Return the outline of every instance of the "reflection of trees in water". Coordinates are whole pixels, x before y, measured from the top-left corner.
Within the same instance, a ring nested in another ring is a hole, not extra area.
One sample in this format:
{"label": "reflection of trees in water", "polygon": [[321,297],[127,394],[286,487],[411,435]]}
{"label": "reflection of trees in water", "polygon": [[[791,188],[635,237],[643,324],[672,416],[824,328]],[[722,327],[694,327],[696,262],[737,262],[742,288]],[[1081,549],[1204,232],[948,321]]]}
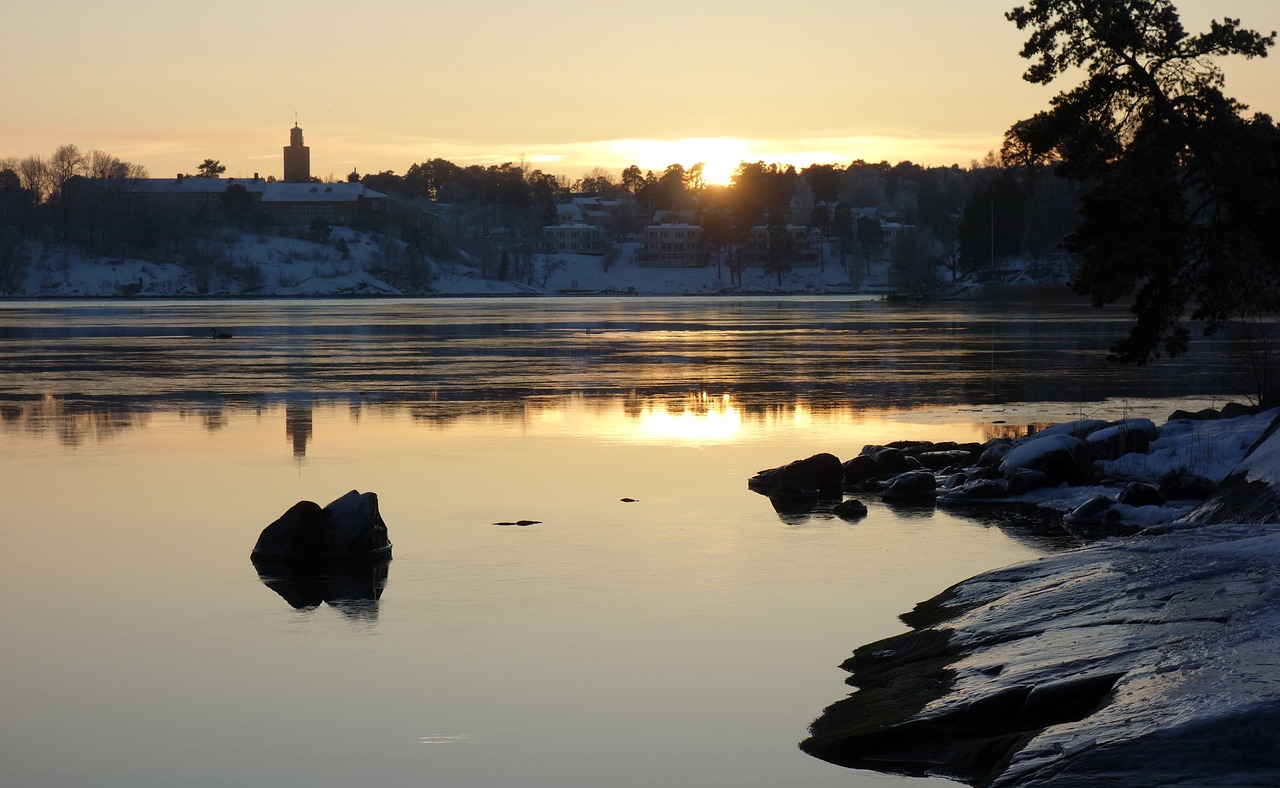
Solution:
{"label": "reflection of trees in water", "polygon": [[20,432],[32,435],[56,437],[63,444],[74,447],[89,443],[103,442],[127,430],[144,428],[150,419],[151,411],[118,403],[109,405],[83,402],[69,402],[59,398],[47,396],[40,399],[7,403],[0,407],[0,428],[7,432]]}
{"label": "reflection of trees in water", "polygon": [[[332,420],[315,416],[317,411],[346,415],[350,424],[359,424],[366,416],[384,420],[406,417],[428,428],[444,430],[463,423],[510,427],[568,429],[582,435],[634,436],[653,439],[730,440],[744,428],[767,429],[797,425],[853,424],[917,410],[992,404],[1035,403],[1031,400],[955,399],[954,390],[939,386],[926,374],[915,377],[896,375],[851,376],[849,386],[753,386],[706,389],[686,386],[631,390],[624,394],[591,391],[552,395],[527,392],[517,397],[499,398],[477,390],[455,400],[434,389],[419,395],[240,395],[199,400],[156,398],[129,401],[122,398],[65,400],[49,397],[0,404],[0,429],[52,436],[71,446],[106,439],[125,430],[146,428],[155,414],[173,414],[212,433],[223,429],[236,417],[282,419],[284,437],[296,459],[303,460],[318,428],[323,431]],[[1029,412],[1017,424],[993,423],[985,427],[986,437],[1020,437],[1045,426]],[[957,418],[952,421],[984,421],[977,415],[972,419]],[[1073,418],[1095,415],[1073,411]],[[1063,403],[1048,396],[1039,401]]]}

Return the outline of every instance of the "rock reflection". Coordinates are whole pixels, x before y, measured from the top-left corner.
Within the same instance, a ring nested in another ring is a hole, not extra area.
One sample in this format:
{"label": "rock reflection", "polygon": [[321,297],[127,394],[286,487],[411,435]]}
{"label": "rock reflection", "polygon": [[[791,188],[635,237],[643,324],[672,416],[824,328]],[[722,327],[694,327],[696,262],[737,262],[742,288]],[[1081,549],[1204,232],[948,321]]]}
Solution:
{"label": "rock reflection", "polygon": [[326,562],[288,562],[257,559],[253,562],[262,583],[278,594],[292,607],[300,610],[313,609],[325,603],[353,619],[372,621],[377,620],[379,600],[388,582],[390,559],[378,561]]}

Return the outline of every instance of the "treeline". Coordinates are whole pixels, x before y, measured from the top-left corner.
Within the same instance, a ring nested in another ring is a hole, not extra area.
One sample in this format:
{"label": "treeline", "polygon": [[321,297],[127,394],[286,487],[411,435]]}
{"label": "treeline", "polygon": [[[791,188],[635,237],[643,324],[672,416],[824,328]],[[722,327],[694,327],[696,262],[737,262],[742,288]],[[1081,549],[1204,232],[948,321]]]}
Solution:
{"label": "treeline", "polygon": [[[672,164],[659,173],[631,166],[617,174],[598,168],[573,181],[519,163],[461,166],[439,158],[412,165],[402,176],[390,171],[347,177],[392,197],[402,215],[415,217],[413,224],[382,226],[435,258],[463,256],[480,263],[486,275],[505,279],[531,267],[541,227],[558,223],[559,207],[578,195],[594,195],[609,204],[606,232],[617,241],[633,237],[662,213],[700,225],[710,253],[731,261],[754,227],[769,226],[775,270],[787,269],[788,236],[772,228],[804,225],[835,244],[851,274],[874,258],[891,257],[897,284],[904,289],[931,288],[939,270],[949,270],[952,278],[990,268],[1013,256],[1051,256],[1077,222],[1080,187],[1037,168],[1009,166],[994,154],[967,167],[925,167],[906,161],[895,165],[857,161],[848,165],[816,164],[804,168],[743,161],[728,185],[706,184],[702,165]],[[92,253],[162,258],[176,255],[216,225],[232,223],[244,229],[266,230],[244,203],[246,196],[229,188],[220,203],[193,214],[163,201],[140,199],[129,184],[147,176],[146,169],[103,152],[64,145],[50,155],[0,160],[0,288],[10,285],[21,260],[24,238],[75,244]],[[218,162],[205,159],[196,177],[216,176]],[[897,225],[895,248],[886,249],[887,225]],[[78,178],[93,180],[93,189],[68,188]]]}
{"label": "treeline", "polygon": [[684,214],[700,225],[711,248],[719,250],[741,244],[754,226],[783,224],[809,226],[838,241],[851,256],[881,245],[883,221],[914,227],[914,242],[930,264],[943,264],[957,275],[995,266],[1003,259],[1019,256],[1042,257],[1054,254],[1077,220],[1080,188],[1041,169],[1007,166],[996,154],[989,154],[984,162],[972,162],[970,167],[924,167],[908,161],[894,165],[856,161],[848,165],[815,164],[805,168],[743,161],[728,185],[709,185],[703,180],[703,166],[672,164],[659,173],[630,166],[617,175],[598,168],[573,181],[516,164],[462,167],[441,158],[414,164],[401,176],[392,171],[350,177],[373,189],[400,198],[438,204],[456,240],[463,243],[468,233],[481,238],[499,226],[535,238],[542,226],[556,223],[556,207],[581,194],[619,201],[625,208],[613,212],[608,229],[618,239],[640,231],[661,212]]}

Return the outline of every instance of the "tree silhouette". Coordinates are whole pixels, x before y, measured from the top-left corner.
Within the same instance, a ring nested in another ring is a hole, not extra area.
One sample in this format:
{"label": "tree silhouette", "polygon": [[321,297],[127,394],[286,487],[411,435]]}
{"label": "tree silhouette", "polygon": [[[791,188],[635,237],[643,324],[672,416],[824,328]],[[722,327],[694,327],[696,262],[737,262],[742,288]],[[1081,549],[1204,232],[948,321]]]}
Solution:
{"label": "tree silhouette", "polygon": [[219,160],[210,159],[206,158],[201,164],[197,166],[197,178],[217,178],[226,172],[226,166],[221,164]]}
{"label": "tree silhouette", "polygon": [[1280,252],[1275,228],[1280,226],[1280,131],[1267,115],[1244,116],[1245,106],[1223,94],[1224,76],[1215,58],[1230,55],[1264,57],[1276,39],[1241,27],[1238,18],[1213,21],[1207,33],[1187,34],[1170,0],[1037,0],[1005,14],[1020,29],[1031,33],[1020,54],[1033,62],[1023,78],[1044,85],[1069,72],[1083,70],[1083,82],[1051,99],[1050,108],[1014,125],[1006,135],[1004,160],[1030,165],[1054,164],[1060,175],[1085,181],[1091,188],[1082,196],[1080,226],[1066,240],[1065,247],[1080,254],[1083,263],[1072,286],[1100,306],[1133,296],[1134,321],[1128,334],[1112,346],[1112,359],[1140,363],[1164,354],[1184,353],[1190,334],[1184,322],[1189,304],[1194,304],[1189,319],[1204,322],[1206,333],[1220,330],[1232,317],[1280,308]]}

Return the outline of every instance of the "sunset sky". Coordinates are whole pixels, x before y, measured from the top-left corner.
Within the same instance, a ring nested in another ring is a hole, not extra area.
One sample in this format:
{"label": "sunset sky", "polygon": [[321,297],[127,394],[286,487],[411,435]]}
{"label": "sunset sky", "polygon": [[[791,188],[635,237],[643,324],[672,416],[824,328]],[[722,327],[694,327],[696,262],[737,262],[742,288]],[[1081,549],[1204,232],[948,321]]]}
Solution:
{"label": "sunset sky", "polygon": [[[313,176],[396,171],[438,156],[464,166],[520,160],[572,179],[597,166],[616,172],[631,163],[659,171],[668,164],[706,162],[709,179],[724,180],[739,161],[846,164],[856,158],[963,166],[998,146],[1007,126],[1045,107],[1054,90],[1023,82],[1022,34],[1002,16],[1016,0],[796,0],[709,0],[632,3],[494,0],[226,1],[194,4],[157,0],[15,0],[6,4],[0,68],[0,158],[47,154],[66,142],[107,151],[161,176],[193,171],[204,158],[220,159],[231,176],[281,175],[281,153],[296,114],[311,150]],[[1265,60],[1227,62],[1228,92],[1260,111],[1280,116],[1280,52]],[[1181,0],[1177,5],[1189,30],[1200,31],[1211,17],[1234,16],[1264,33],[1280,27],[1280,3],[1275,0]]]}

